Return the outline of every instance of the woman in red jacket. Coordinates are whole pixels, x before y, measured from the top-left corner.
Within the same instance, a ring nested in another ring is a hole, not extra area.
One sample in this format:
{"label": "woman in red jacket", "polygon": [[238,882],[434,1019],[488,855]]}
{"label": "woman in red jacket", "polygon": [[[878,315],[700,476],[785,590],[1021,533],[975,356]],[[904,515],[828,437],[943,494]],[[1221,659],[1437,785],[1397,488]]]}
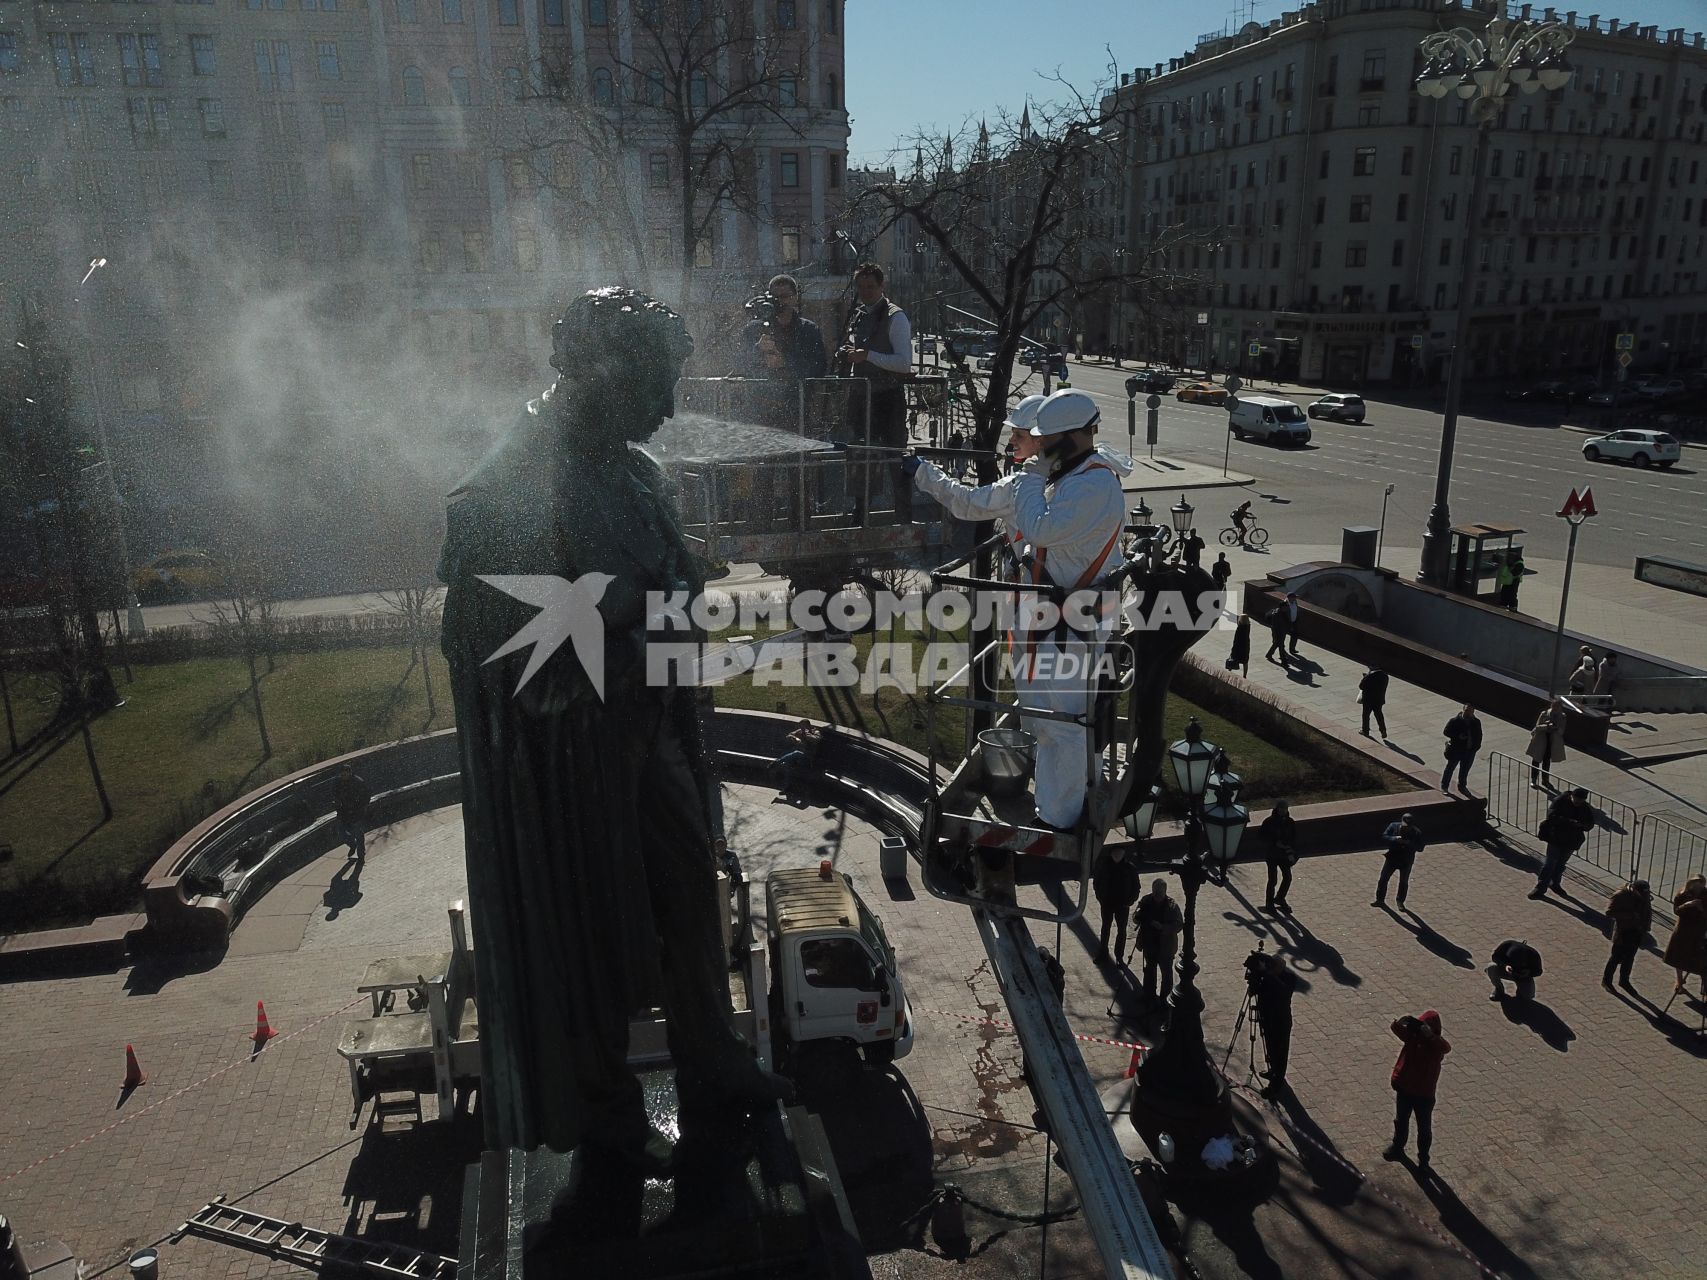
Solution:
{"label": "woman in red jacket", "polygon": [[1451,1044],[1442,1037],[1440,1014],[1429,1009],[1418,1018],[1406,1016],[1391,1023],[1391,1031],[1404,1042],[1390,1077],[1396,1100],[1393,1141],[1383,1156],[1391,1161],[1402,1158],[1408,1137],[1410,1116],[1416,1116],[1418,1167],[1429,1169],[1432,1137],[1432,1118],[1437,1084],[1444,1056],[1451,1051]]}

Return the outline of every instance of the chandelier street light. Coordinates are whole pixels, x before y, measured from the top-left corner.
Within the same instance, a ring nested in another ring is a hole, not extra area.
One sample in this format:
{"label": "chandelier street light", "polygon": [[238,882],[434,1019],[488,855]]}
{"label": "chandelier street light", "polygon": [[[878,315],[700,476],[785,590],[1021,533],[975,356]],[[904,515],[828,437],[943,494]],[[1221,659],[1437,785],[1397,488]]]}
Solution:
{"label": "chandelier street light", "polygon": [[1503,103],[1515,88],[1525,94],[1563,89],[1574,73],[1565,53],[1575,34],[1568,26],[1555,22],[1534,23],[1496,18],[1481,32],[1461,27],[1430,34],[1419,46],[1425,64],[1414,85],[1419,95],[1438,101],[1451,95],[1465,101],[1476,134],[1471,159],[1472,187],[1460,264],[1456,325],[1450,359],[1434,497],[1424,535],[1420,578],[1436,588],[1449,586],[1450,486],[1458,415],[1468,346],[1474,272],[1488,175],[1485,160],[1488,133],[1501,114]]}

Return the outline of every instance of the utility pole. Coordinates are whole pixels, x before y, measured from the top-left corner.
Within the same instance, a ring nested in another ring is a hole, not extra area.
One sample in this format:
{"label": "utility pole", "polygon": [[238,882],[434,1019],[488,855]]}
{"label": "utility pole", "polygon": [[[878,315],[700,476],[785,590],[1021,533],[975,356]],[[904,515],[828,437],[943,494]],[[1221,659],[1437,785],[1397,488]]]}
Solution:
{"label": "utility pole", "polygon": [[1549,701],[1557,693],[1560,677],[1559,663],[1568,605],[1577,537],[1583,522],[1597,514],[1591,488],[1585,488],[1580,495],[1574,487],[1564,505],[1556,514],[1569,522],[1570,531],[1566,566],[1563,581],[1559,617],[1556,629],[1547,686]]}

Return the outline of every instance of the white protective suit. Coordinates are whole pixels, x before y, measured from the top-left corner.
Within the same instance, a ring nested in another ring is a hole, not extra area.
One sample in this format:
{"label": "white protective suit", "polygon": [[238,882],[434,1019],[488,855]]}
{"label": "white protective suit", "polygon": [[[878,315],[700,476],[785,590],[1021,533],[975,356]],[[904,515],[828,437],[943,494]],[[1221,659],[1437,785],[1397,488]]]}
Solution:
{"label": "white protective suit", "polygon": [[[1124,527],[1126,510],[1120,479],[1133,469],[1129,458],[1098,446],[1069,474],[1050,485],[1046,479],[1049,462],[1040,455],[1028,461],[1022,469],[990,485],[972,489],[955,481],[926,459],[915,472],[915,485],[961,520],[1003,519],[1011,542],[1029,544],[1034,563],[1040,549],[1048,579],[1070,591],[1094,562],[1099,576],[1119,564],[1119,548],[1108,544]],[[1027,718],[1023,726],[1037,737],[1036,800],[1039,818],[1054,827],[1074,826],[1085,803],[1088,728],[1053,719]],[[1048,670],[1060,648],[1054,639],[1039,639],[1024,671],[1040,670],[1040,676],[1019,676],[1020,706],[1087,714],[1092,692],[1084,678],[1051,678]],[[1015,646],[1016,661],[1026,656],[1026,646]]]}

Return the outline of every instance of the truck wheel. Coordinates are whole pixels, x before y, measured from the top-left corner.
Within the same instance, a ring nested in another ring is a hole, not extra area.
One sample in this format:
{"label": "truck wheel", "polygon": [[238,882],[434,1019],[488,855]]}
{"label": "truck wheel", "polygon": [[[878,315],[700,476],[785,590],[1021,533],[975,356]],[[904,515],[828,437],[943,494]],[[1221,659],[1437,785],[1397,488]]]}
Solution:
{"label": "truck wheel", "polygon": [[861,1052],[866,1066],[880,1070],[886,1068],[895,1061],[895,1045],[892,1040],[869,1043],[863,1046]]}
{"label": "truck wheel", "polygon": [[855,1086],[863,1070],[858,1051],[850,1042],[837,1039],[813,1041],[797,1046],[793,1051],[791,1076],[802,1093],[810,1098],[826,1100],[842,1095]]}

